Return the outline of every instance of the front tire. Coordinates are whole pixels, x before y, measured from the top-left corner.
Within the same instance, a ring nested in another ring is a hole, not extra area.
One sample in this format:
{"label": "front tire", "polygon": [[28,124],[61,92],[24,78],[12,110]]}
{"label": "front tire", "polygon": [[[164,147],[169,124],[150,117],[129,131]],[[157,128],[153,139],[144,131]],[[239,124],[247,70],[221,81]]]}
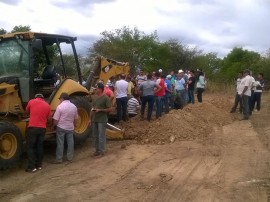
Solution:
{"label": "front tire", "polygon": [[18,162],[22,153],[23,144],[22,137],[20,131],[17,126],[9,122],[0,122],[0,169],[6,169],[12,166]]}
{"label": "front tire", "polygon": [[91,132],[91,127],[89,126],[90,114],[91,105],[85,97],[81,97],[75,96],[77,97],[71,97],[71,99],[70,101],[77,107],[78,113],[78,119],[76,123],[76,127],[74,133],[74,141],[78,143],[78,142],[82,142],[84,141],[90,136]]}

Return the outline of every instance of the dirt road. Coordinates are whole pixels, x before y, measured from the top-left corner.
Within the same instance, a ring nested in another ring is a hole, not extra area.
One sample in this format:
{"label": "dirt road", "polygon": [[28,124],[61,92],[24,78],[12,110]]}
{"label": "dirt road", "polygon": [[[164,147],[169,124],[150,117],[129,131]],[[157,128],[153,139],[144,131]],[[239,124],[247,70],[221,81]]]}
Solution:
{"label": "dirt road", "polygon": [[[111,201],[240,201],[268,201],[270,197],[270,175],[269,171],[270,165],[270,138],[270,127],[269,123],[270,117],[270,95],[264,95],[263,100],[263,108],[260,113],[253,114],[250,121],[235,121],[228,125],[221,127],[216,126],[213,132],[204,139],[189,141],[176,141],[170,144],[159,145],[147,144],[143,145],[128,141],[109,142],[107,155],[99,159],[92,159],[91,143],[87,142],[83,147],[76,149],[76,158],[72,164],[55,165],[49,163],[54,157],[54,146],[46,147],[47,152],[43,170],[33,174],[25,173],[23,167],[0,172],[0,201]],[[121,148],[121,144],[127,144],[126,148]],[[240,114],[235,114],[236,118],[240,118]]]}

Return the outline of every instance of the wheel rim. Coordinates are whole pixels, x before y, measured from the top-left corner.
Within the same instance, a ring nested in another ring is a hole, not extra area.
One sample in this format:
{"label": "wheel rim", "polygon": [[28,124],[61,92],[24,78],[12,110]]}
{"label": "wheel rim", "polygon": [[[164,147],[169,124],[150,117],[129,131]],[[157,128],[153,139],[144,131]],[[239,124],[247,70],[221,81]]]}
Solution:
{"label": "wheel rim", "polygon": [[17,150],[17,141],[15,135],[11,133],[5,133],[1,135],[0,140],[0,157],[3,159],[9,159],[13,157]]}
{"label": "wheel rim", "polygon": [[88,128],[89,122],[89,117],[88,113],[85,109],[81,108],[78,108],[78,118],[76,122],[76,125],[75,132],[80,135],[81,134]]}

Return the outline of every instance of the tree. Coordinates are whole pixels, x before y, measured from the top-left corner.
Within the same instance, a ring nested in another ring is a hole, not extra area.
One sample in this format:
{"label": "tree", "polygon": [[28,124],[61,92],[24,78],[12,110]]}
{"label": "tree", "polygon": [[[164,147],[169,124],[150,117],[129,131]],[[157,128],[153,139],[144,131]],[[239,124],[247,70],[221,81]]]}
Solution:
{"label": "tree", "polygon": [[8,32],[4,29],[2,27],[0,30],[0,35],[5,34]]}
{"label": "tree", "polygon": [[[269,48],[263,56],[262,56],[259,64],[259,68],[258,68],[256,73],[263,73],[264,75],[264,79],[268,81],[269,83],[270,79],[270,50]],[[269,85],[267,85],[268,87],[269,90]]]}
{"label": "tree", "polygon": [[11,30],[11,33],[20,32],[24,32],[31,31],[31,27],[28,25],[24,26],[20,25],[16,26]]}
{"label": "tree", "polygon": [[223,60],[221,64],[221,69],[220,74],[222,74],[218,76],[228,79],[233,79],[238,73],[240,71],[247,69],[251,70],[253,72],[257,72],[259,68],[259,63],[261,59],[261,57],[259,53],[252,51],[245,50],[242,48],[235,47],[232,50]]}
{"label": "tree", "polygon": [[206,74],[208,79],[214,79],[216,74],[220,72],[221,68],[221,65],[222,59],[221,59],[217,57],[217,53],[206,53],[208,54],[203,54],[195,56],[194,60],[193,61],[193,67],[197,67],[196,69],[198,68],[203,70]]}
{"label": "tree", "polygon": [[153,64],[153,50],[157,48],[159,41],[156,32],[148,35],[138,30],[136,27],[132,30],[128,27],[124,27],[113,31],[105,31],[101,33],[101,39],[96,41],[90,49],[89,48],[90,54],[90,58],[97,55],[101,55],[114,60],[129,62],[132,69],[134,71],[138,68],[147,68]]}
{"label": "tree", "polygon": [[123,27],[123,28],[112,31],[105,31],[101,33],[102,38],[95,42],[91,48],[89,49],[90,53],[90,57],[97,55],[102,55],[109,58],[121,61],[128,61],[133,71],[136,71],[139,67],[149,72],[155,71],[160,68],[161,68],[167,72],[171,70],[180,68],[180,66],[190,66],[194,57],[201,52],[195,48],[191,49],[179,42],[175,39],[171,39],[165,42],[160,42],[156,31],[150,34],[146,34],[140,31],[135,27],[133,30],[127,27]]}

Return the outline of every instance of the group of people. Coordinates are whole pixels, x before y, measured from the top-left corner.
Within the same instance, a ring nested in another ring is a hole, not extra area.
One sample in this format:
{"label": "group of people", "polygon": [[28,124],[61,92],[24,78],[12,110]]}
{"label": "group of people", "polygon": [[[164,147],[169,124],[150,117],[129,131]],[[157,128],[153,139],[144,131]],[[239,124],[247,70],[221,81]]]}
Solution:
{"label": "group of people", "polygon": [[239,72],[238,77],[236,81],[236,90],[235,101],[233,106],[230,112],[235,113],[238,106],[239,104],[239,112],[243,114],[243,120],[248,120],[252,112],[260,111],[261,107],[261,97],[264,86],[264,84],[263,73],[259,73],[256,78],[254,78],[249,70],[246,70]]}
{"label": "group of people", "polygon": [[195,102],[194,94],[197,88],[197,98],[198,102],[202,102],[202,97],[206,84],[204,73],[200,70],[194,71],[184,71],[180,69],[177,73],[172,72],[167,75],[163,74],[161,69],[157,72],[149,73],[146,75],[143,70],[140,70],[139,74],[132,79],[129,75],[126,79],[124,75],[121,75],[114,85],[117,109],[117,116],[118,122],[126,121],[128,117],[132,117],[138,114],[139,109],[140,110],[141,118],[144,119],[145,111],[147,104],[147,112],[146,119],[150,122],[154,108],[155,106],[156,116],[157,119],[161,117],[163,112],[168,113],[170,109],[182,109],[186,104],[190,103],[194,104]]}
{"label": "group of people", "polygon": [[[139,74],[133,80],[131,76],[119,75],[119,79],[113,84],[109,82],[105,85],[102,83],[97,83],[95,92],[96,96],[92,103],[92,109],[90,111],[90,117],[89,124],[92,127],[95,140],[95,148],[94,157],[100,157],[104,156],[106,149],[106,137],[105,133],[108,120],[108,113],[112,111],[112,102],[116,97],[117,113],[118,122],[125,121],[130,117],[136,116],[139,110],[141,111],[141,117],[144,118],[145,110],[147,104],[147,120],[151,121],[152,112],[155,104],[156,112],[156,118],[160,118],[163,112],[168,113],[170,109],[179,109],[188,103],[195,103],[194,95],[194,91],[197,87],[197,96],[198,102],[202,102],[202,94],[206,84],[204,75],[202,71],[187,71],[179,70],[177,74],[173,72],[165,76],[161,71],[145,75],[142,69]],[[28,103],[26,110],[30,117],[27,134],[27,142],[28,164],[26,171],[32,173],[42,169],[43,153],[43,143],[48,120],[52,119],[53,127],[56,127],[56,155],[54,163],[59,164],[63,163],[64,143],[66,138],[67,146],[67,155],[66,157],[67,163],[71,163],[74,155],[74,130],[76,126],[76,121],[78,117],[77,107],[71,102],[68,94],[64,92],[59,97],[60,103],[57,107],[53,115],[49,105],[45,100],[43,94],[36,94],[34,99],[31,99]]]}
{"label": "group of people", "polygon": [[[34,99],[30,100],[27,105],[26,110],[30,117],[27,132],[27,143],[28,165],[25,171],[31,173],[35,172],[42,169],[43,155],[43,145],[44,137],[46,132],[47,122],[52,122],[52,127],[56,129],[56,143],[57,143],[55,160],[51,163],[56,164],[61,164],[65,161],[63,157],[64,153],[65,139],[67,144],[66,164],[72,163],[74,155],[74,130],[76,126],[76,121],[78,118],[78,114],[77,107],[70,101],[70,97],[67,93],[63,92],[59,98],[60,103],[57,107],[53,115],[49,105],[44,99],[43,94],[36,94]],[[92,107],[90,110],[90,114],[89,125],[93,128],[93,132],[95,140],[95,151],[93,155],[95,157],[101,157],[105,155],[106,137],[105,132],[108,119],[108,113],[112,110],[111,99],[104,92],[104,85],[98,82],[96,90],[96,99],[93,100]]]}
{"label": "group of people", "polygon": [[73,135],[74,129],[76,125],[76,120],[78,117],[77,108],[74,104],[70,102],[70,96],[66,93],[62,93],[59,98],[60,103],[57,107],[55,112],[52,117],[50,106],[44,99],[44,96],[41,94],[36,94],[34,99],[32,99],[27,103],[26,111],[30,116],[27,132],[27,143],[28,165],[25,172],[29,172],[33,173],[37,171],[42,169],[43,153],[43,143],[47,125],[48,120],[53,119],[53,127],[56,127],[56,141],[57,145],[56,152],[56,158],[53,163],[59,164],[63,162],[64,142],[66,138],[68,147],[67,148],[67,159],[68,163],[71,163],[73,158],[74,152],[74,142]]}

